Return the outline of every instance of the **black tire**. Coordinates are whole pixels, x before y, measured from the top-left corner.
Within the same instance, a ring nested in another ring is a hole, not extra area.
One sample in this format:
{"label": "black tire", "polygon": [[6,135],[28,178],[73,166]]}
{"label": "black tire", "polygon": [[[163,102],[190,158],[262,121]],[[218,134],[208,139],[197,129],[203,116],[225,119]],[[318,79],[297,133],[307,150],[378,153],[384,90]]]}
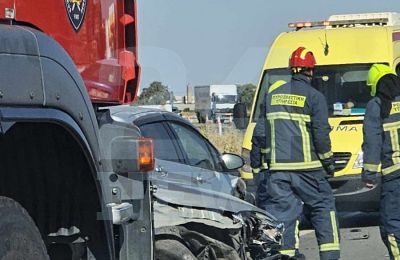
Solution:
{"label": "black tire", "polygon": [[5,260],[34,260],[49,259],[46,248],[39,231],[34,222],[25,209],[17,202],[9,198],[0,196],[0,259]]}
{"label": "black tire", "polygon": [[170,239],[165,239],[161,240],[157,240],[155,243],[155,260],[183,260],[181,259],[188,260],[195,260],[197,259],[187,247],[179,241]]}

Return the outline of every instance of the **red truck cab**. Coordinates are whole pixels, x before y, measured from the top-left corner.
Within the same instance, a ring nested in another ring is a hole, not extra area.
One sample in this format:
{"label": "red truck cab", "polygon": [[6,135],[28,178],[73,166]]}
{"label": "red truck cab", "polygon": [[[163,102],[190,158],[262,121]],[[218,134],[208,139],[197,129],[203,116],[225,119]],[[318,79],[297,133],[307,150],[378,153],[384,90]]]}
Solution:
{"label": "red truck cab", "polygon": [[99,104],[120,104],[133,102],[137,95],[139,85],[140,67],[137,61],[138,54],[137,47],[137,27],[136,2],[131,0],[103,0],[99,1],[77,0],[54,1],[50,0],[32,1],[28,4],[23,0],[5,0],[0,2],[0,20],[6,23],[12,22],[30,26],[37,29],[54,38],[66,50],[73,60],[84,81],[92,102]]}

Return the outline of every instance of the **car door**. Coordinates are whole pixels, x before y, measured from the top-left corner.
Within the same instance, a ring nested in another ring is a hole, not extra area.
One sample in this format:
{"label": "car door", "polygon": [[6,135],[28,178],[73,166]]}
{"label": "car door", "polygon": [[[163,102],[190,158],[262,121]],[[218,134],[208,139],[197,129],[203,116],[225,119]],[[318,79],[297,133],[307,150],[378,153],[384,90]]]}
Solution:
{"label": "car door", "polygon": [[193,185],[193,178],[191,170],[185,163],[185,159],[175,139],[174,135],[172,135],[170,131],[163,121],[150,121],[139,126],[142,136],[152,138],[154,141],[154,150],[156,162],[155,166],[155,170],[152,177],[157,181],[158,185],[172,185],[174,184]]}
{"label": "car door", "polygon": [[220,158],[220,155],[217,151],[213,151],[211,146],[205,138],[196,130],[191,125],[178,121],[168,121],[168,125],[175,136],[176,140],[180,147],[184,156],[186,163],[190,169],[193,177],[193,182],[200,186],[199,187],[217,192],[222,192],[232,194],[233,187],[231,179],[228,174],[223,173],[224,168]]}

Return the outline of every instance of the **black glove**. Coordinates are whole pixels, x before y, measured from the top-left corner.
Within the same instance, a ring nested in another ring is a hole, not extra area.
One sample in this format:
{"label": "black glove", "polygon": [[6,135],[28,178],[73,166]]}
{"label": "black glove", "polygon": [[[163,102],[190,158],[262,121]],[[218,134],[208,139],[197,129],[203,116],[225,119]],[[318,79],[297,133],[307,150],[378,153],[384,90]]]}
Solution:
{"label": "black glove", "polygon": [[335,172],[335,168],[332,156],[331,158],[325,159],[321,161],[324,169],[325,169],[326,173],[327,173],[328,177],[333,177]]}
{"label": "black glove", "polygon": [[234,195],[234,196],[244,200],[246,196],[246,192],[247,188],[245,181],[240,178],[238,178],[238,180],[236,184],[235,188],[232,195]]}
{"label": "black glove", "polygon": [[363,169],[362,171],[361,178],[364,183],[371,183],[375,184],[376,182],[377,176],[377,172],[373,172],[366,170]]}

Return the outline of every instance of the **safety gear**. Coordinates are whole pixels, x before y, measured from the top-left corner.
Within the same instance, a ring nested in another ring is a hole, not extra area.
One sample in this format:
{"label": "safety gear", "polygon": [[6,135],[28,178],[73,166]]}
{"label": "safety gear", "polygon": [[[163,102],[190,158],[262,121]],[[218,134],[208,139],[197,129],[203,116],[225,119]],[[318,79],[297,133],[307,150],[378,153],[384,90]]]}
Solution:
{"label": "safety gear", "polygon": [[389,116],[391,108],[392,108],[392,102],[395,98],[395,97],[400,95],[400,78],[397,76],[393,74],[387,74],[380,78],[377,84],[376,91],[376,97],[378,97],[381,101],[381,118],[385,118]]}
{"label": "safety gear", "polygon": [[332,158],[331,145],[329,135],[331,128],[328,122],[328,107],[324,96],[310,85],[310,80],[307,76],[300,74],[294,74],[290,83],[283,84],[268,94],[265,99],[266,117],[266,147],[270,147],[270,152],[267,156],[269,169],[273,171],[296,171],[322,169],[323,166],[321,162]]}
{"label": "safety gear", "polygon": [[370,88],[371,93],[370,91],[371,96],[375,96],[376,94],[377,86],[379,79],[388,74],[392,74],[396,75],[396,74],[388,65],[382,64],[373,64],[368,72],[367,84]]}
{"label": "safety gear", "polygon": [[364,170],[362,174],[364,182],[371,181],[375,181],[377,173],[382,169],[382,179],[384,182],[390,180],[400,177],[400,145],[399,141],[400,119],[400,95],[395,98],[391,104],[391,109],[388,117],[384,118],[381,117],[381,100],[377,96],[368,102],[364,119],[363,128],[363,143],[362,148],[363,152]]}
{"label": "safety gear", "polygon": [[266,201],[267,202],[260,207],[270,213],[285,224],[285,231],[283,235],[283,240],[282,249],[280,253],[285,255],[294,256],[299,246],[299,219],[303,209],[303,203],[311,212],[311,222],[315,229],[317,239],[320,251],[320,259],[340,259],[340,238],[334,198],[331,188],[328,182],[325,178],[325,173],[322,169],[317,171],[297,172],[272,172],[268,178],[266,191],[271,199]]}
{"label": "safety gear", "polygon": [[267,154],[269,153],[269,149],[267,149],[266,144],[265,124],[265,120],[261,119],[257,121],[256,126],[254,129],[252,139],[252,148],[250,152],[250,165],[252,168],[254,173],[256,174],[263,170],[267,170],[268,169],[267,158]]}
{"label": "safety gear", "polygon": [[380,206],[380,229],[381,237],[388,250],[389,254],[391,260],[395,260],[400,259],[400,227],[398,219],[398,214],[400,206],[400,200],[398,199],[400,196],[400,191],[399,187],[400,183],[400,177],[395,179],[382,183],[381,195]]}
{"label": "safety gear", "polygon": [[367,104],[363,127],[363,143],[362,148],[364,156],[364,168],[362,174],[362,179],[365,183],[374,184],[376,181],[378,171],[382,171],[382,183],[380,207],[380,229],[382,239],[388,249],[391,260],[400,259],[400,225],[398,219],[398,211],[400,207],[400,202],[398,198],[400,195],[400,144],[399,140],[400,120],[400,80],[388,66],[380,64],[374,64],[371,68],[368,75],[368,83],[371,87],[371,95],[376,95],[376,97],[370,100]]}
{"label": "safety gear", "polygon": [[[285,223],[286,230],[284,234],[283,243],[281,254],[295,256],[298,249],[298,219],[302,213],[303,203],[312,211],[311,220],[314,226],[320,246],[320,259],[339,259],[340,255],[339,237],[333,193],[329,184],[326,179],[327,173],[323,170],[323,166],[329,174],[333,172],[331,144],[329,134],[331,130],[328,120],[328,107],[324,96],[310,85],[311,78],[301,73],[294,73],[290,83],[282,82],[273,84],[269,89],[264,101],[265,113],[265,143],[270,152],[266,155],[270,173],[266,179],[266,201],[258,201],[259,207],[269,212]],[[303,64],[296,63],[296,51],[290,64],[309,67]],[[309,52],[304,52],[304,57],[299,57],[304,59]]]}
{"label": "safety gear", "polygon": [[314,56],[312,52],[308,50],[304,47],[298,47],[292,54],[289,61],[289,67],[293,69],[294,68],[314,68],[316,63],[315,57]]}

